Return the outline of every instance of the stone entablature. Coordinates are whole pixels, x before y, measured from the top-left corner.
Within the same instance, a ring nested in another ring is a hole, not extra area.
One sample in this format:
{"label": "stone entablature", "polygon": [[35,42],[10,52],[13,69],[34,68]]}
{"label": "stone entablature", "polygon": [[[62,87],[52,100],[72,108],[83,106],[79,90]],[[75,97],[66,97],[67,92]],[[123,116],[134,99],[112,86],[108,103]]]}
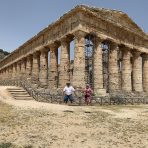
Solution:
{"label": "stone entablature", "polygon": [[[1,79],[10,78],[15,78],[17,73],[17,78],[22,77],[29,77],[39,81],[44,85],[48,85],[50,89],[54,88],[63,88],[63,87],[67,81],[71,80],[75,87],[85,87],[85,76],[86,78],[85,69],[85,40],[88,35],[91,35],[95,37],[95,41],[93,41],[94,47],[94,52],[93,59],[94,64],[93,68],[94,72],[94,88],[95,92],[104,91],[104,82],[102,58],[102,49],[101,45],[103,42],[107,42],[110,48],[108,61],[109,83],[108,87],[110,91],[117,91],[121,90],[126,91],[147,91],[148,86],[147,67],[147,58],[145,58],[148,53],[148,37],[126,14],[120,11],[103,9],[89,7],[81,5],[73,9],[62,17],[56,22],[50,25],[24,44],[14,51],[2,61],[0,63],[0,75]],[[75,40],[74,59],[73,68],[73,75],[70,74],[70,41]],[[118,64],[119,60],[119,56],[118,51],[121,51],[122,55],[121,57],[122,61],[121,76],[119,73],[119,68]],[[58,48],[61,47],[60,64],[58,70]],[[50,52],[50,58],[48,56],[48,52]],[[144,58],[140,55],[145,55]]]}

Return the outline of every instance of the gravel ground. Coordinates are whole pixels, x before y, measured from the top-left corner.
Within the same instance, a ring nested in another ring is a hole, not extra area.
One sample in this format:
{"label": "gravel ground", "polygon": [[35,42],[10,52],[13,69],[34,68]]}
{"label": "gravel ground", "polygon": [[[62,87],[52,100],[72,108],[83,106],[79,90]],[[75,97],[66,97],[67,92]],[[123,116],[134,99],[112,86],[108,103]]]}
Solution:
{"label": "gravel ground", "polygon": [[1,87],[0,90],[0,148],[66,148],[148,148],[148,105],[130,106],[85,106],[81,107],[75,106],[68,106],[52,104],[43,103],[32,101],[18,101],[13,99],[10,94],[6,92],[6,87]]}

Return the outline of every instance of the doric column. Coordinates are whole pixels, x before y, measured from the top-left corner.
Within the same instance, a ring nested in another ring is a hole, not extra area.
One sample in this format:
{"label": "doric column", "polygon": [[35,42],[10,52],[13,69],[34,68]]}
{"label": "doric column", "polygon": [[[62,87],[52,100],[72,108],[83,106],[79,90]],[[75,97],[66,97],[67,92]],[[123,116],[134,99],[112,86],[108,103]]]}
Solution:
{"label": "doric column", "polygon": [[47,77],[48,63],[48,50],[44,48],[44,49],[41,50],[40,61],[40,81],[43,86],[46,86],[47,84]]}
{"label": "doric column", "polygon": [[125,91],[129,92],[132,91],[131,78],[131,59],[130,61],[131,57],[131,53],[130,51],[127,47],[123,47],[122,50],[123,59],[122,62],[122,90]]}
{"label": "doric column", "polygon": [[0,73],[0,79],[1,81],[4,77],[3,76],[3,70],[1,70]]}
{"label": "doric column", "polygon": [[20,78],[21,76],[21,65],[20,61],[18,61],[16,66],[17,74],[17,78]]}
{"label": "doric column", "polygon": [[143,57],[143,87],[144,91],[148,93],[148,54],[144,54]]}
{"label": "doric column", "polygon": [[5,79],[7,79],[7,68],[5,68],[5,74],[4,72],[5,76]]}
{"label": "doric column", "polygon": [[143,91],[142,82],[142,60],[141,53],[139,52],[134,52],[133,55],[133,90],[135,91],[142,92]]}
{"label": "doric column", "polygon": [[15,64],[13,64],[12,74],[12,78],[15,79],[16,75],[16,71]]}
{"label": "doric column", "polygon": [[15,76],[14,76],[16,80],[17,76],[17,63],[15,63],[14,66],[15,67],[14,70]]}
{"label": "doric column", "polygon": [[59,87],[62,88],[66,85],[66,82],[70,81],[70,71],[69,73],[70,67],[70,43],[68,39],[67,38],[63,38],[61,41],[61,49],[60,60],[60,64],[59,79]]}
{"label": "doric column", "polygon": [[95,42],[94,57],[94,73],[93,71],[94,75],[94,92],[98,94],[101,94],[106,92],[104,88],[103,90],[103,71],[102,56],[102,46],[101,48],[102,40],[98,38],[97,38]]}
{"label": "doric column", "polygon": [[109,60],[109,90],[110,92],[114,91],[113,92],[117,90],[119,90],[119,73],[118,60],[118,56],[117,58],[118,54],[118,45],[115,43],[111,43],[110,45]]}
{"label": "doric column", "polygon": [[9,79],[12,79],[12,75],[13,77],[12,73],[13,67],[12,65],[10,66],[9,67]]}
{"label": "doric column", "polygon": [[32,80],[39,80],[39,74],[40,64],[40,60],[39,53],[37,52],[33,54],[33,61],[32,74]]}
{"label": "doric column", "polygon": [[85,39],[86,33],[81,31],[76,31],[74,35],[75,35],[75,41],[74,62],[73,78],[73,84],[76,88],[77,87],[85,88]]}
{"label": "doric column", "polygon": [[49,82],[49,89],[52,90],[57,89],[58,85],[58,46],[55,44],[53,44],[49,46],[50,50],[50,55],[49,70],[48,80]]}
{"label": "doric column", "polygon": [[3,74],[3,79],[6,79],[6,69],[4,69]]}
{"label": "doric column", "polygon": [[5,77],[7,80],[8,76],[8,68],[5,68]]}
{"label": "doric column", "polygon": [[6,69],[4,69],[3,74],[3,79],[6,79]]}
{"label": "doric column", "polygon": [[27,78],[31,78],[32,74],[32,71],[33,59],[32,55],[31,55],[27,57],[26,66],[26,72]]}
{"label": "doric column", "polygon": [[26,67],[26,61],[27,60],[23,59],[21,61],[21,76],[24,77],[25,77]]}

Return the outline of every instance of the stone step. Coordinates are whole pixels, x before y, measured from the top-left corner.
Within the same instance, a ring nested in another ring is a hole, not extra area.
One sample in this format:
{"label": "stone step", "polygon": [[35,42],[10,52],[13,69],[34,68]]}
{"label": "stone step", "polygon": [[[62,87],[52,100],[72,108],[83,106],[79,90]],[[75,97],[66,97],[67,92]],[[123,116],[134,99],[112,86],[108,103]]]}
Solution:
{"label": "stone step", "polygon": [[15,91],[8,91],[11,92],[13,94],[17,93],[18,94],[29,94],[25,91],[17,91],[19,92]]}
{"label": "stone step", "polygon": [[30,95],[26,94],[28,95],[22,95],[14,94],[11,96],[18,97],[30,97]]}
{"label": "stone step", "polygon": [[31,97],[13,97],[17,100],[33,100],[33,98]]}
{"label": "stone step", "polygon": [[10,93],[14,96],[31,96],[27,93],[23,94],[17,93]]}
{"label": "stone step", "polygon": [[26,91],[23,89],[7,89],[10,91]]}
{"label": "stone step", "polygon": [[17,100],[33,100],[33,97],[30,96],[27,91],[20,87],[16,88],[9,88],[7,89],[8,91],[13,97],[14,98]]}

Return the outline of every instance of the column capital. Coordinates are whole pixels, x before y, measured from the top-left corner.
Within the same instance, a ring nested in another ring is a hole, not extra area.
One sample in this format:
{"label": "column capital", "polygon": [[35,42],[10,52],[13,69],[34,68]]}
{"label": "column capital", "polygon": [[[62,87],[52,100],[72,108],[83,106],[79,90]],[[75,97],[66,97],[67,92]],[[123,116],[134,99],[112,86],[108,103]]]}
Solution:
{"label": "column capital", "polygon": [[49,50],[54,50],[59,47],[59,44],[55,42],[50,44],[47,46],[51,49]]}
{"label": "column capital", "polygon": [[25,57],[20,60],[21,62],[21,63],[26,61],[27,58]]}
{"label": "column capital", "polygon": [[83,37],[84,39],[87,34],[86,32],[79,30],[73,33],[76,38],[82,38]]}
{"label": "column capital", "polygon": [[141,55],[141,52],[137,51],[134,51],[132,52],[133,56],[137,57]]}
{"label": "column capital", "polygon": [[33,57],[37,57],[41,54],[38,52],[34,52],[33,55]]}
{"label": "column capital", "polygon": [[41,53],[47,53],[49,50],[49,48],[45,46],[42,46],[42,48],[40,50]]}
{"label": "column capital", "polygon": [[21,65],[21,60],[17,61],[17,64],[20,65]]}
{"label": "column capital", "polygon": [[108,42],[110,43],[110,46],[112,49],[119,48],[119,47],[118,43],[112,41]]}
{"label": "column capital", "polygon": [[66,36],[60,39],[61,44],[64,43],[70,43],[71,39]]}
{"label": "column capital", "polygon": [[26,57],[28,59],[26,60],[32,59],[33,55],[31,54]]}
{"label": "column capital", "polygon": [[119,45],[120,50],[125,51],[131,51],[132,49],[125,45]]}
{"label": "column capital", "polygon": [[146,61],[148,58],[148,54],[147,53],[143,53],[142,56]]}
{"label": "column capital", "polygon": [[106,40],[105,39],[97,36],[98,37],[94,37],[93,42],[96,46],[100,44],[100,43],[104,43],[102,42]]}

